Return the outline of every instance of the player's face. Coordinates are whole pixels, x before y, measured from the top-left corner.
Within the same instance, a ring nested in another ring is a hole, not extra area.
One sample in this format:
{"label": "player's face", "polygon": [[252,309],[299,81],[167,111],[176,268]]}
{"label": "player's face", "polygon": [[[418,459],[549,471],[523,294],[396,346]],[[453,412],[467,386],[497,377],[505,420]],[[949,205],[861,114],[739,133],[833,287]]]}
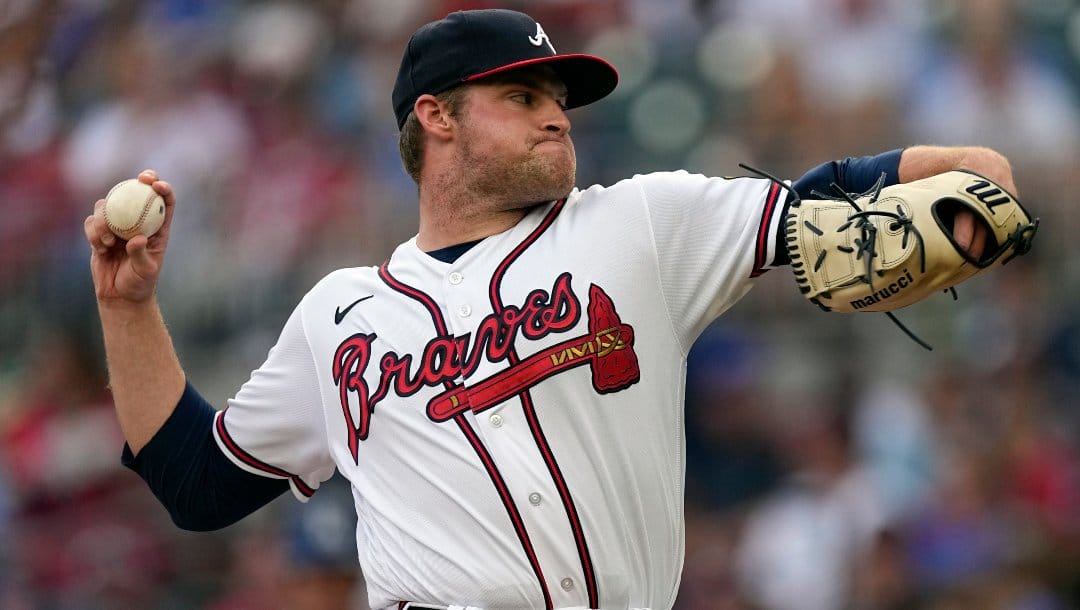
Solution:
{"label": "player's face", "polygon": [[569,135],[570,123],[564,111],[567,90],[549,67],[538,67],[512,71],[506,75],[479,82],[470,87],[458,119],[461,126],[457,162],[461,177],[478,194],[489,197],[503,207],[525,207],[562,198],[574,187],[576,172],[576,154]]}

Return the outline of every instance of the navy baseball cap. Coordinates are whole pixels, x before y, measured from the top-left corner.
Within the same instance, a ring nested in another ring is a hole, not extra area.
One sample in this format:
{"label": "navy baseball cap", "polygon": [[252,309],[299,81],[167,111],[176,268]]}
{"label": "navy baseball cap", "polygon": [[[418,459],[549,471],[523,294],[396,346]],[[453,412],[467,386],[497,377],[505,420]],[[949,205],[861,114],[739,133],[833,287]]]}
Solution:
{"label": "navy baseball cap", "polygon": [[453,12],[443,19],[426,24],[414,33],[405,50],[391,99],[400,130],[417,100],[422,94],[438,94],[457,85],[525,66],[542,64],[552,67],[568,89],[567,108],[579,107],[599,100],[615,89],[619,74],[610,63],[598,57],[585,54],[557,54],[553,45],[541,26],[527,14],[501,8]]}

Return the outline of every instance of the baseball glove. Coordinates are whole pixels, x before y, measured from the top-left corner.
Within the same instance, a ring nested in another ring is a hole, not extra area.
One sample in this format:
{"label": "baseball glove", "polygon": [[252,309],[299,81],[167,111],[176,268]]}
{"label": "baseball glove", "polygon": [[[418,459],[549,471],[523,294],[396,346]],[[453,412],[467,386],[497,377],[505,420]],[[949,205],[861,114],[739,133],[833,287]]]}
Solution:
{"label": "baseball glove", "polygon": [[[996,265],[1004,265],[1013,258],[1029,251],[1038,224],[1012,195],[999,186],[974,172],[956,170],[916,181],[894,185],[854,197],[844,192],[830,199],[792,201],[785,222],[787,249],[802,295],[827,311],[891,311],[915,303],[932,293],[952,287]],[[968,209],[988,228],[988,242],[982,256],[976,260],[957,244],[952,234],[953,219],[959,210]]]}
{"label": "baseball glove", "polygon": [[[1038,224],[1011,194],[985,177],[969,171],[956,170],[919,180],[882,188],[884,175],[873,189],[863,194],[846,193],[834,184],[835,195],[813,194],[821,199],[803,200],[788,186],[793,198],[784,221],[787,250],[799,288],[805,297],[826,311],[850,312],[863,311],[884,312],[921,346],[931,349],[894,318],[892,311],[916,302],[937,291],[946,290],[997,265],[1002,265],[1030,250]],[[987,244],[978,260],[958,245],[952,234],[953,221],[958,211],[967,209],[987,228]],[[769,174],[744,166],[774,180]]]}

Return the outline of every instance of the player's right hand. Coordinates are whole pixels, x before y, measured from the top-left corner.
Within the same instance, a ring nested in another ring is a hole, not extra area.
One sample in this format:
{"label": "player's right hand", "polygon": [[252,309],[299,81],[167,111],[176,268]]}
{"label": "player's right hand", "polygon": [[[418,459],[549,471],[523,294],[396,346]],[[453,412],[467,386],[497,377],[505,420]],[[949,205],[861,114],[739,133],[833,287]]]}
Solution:
{"label": "player's right hand", "polygon": [[158,179],[157,171],[149,169],[139,173],[138,180],[151,186],[163,199],[166,206],[165,217],[162,227],[150,238],[138,234],[126,242],[114,235],[107,226],[103,214],[105,199],[100,199],[95,204],[93,213],[84,220],[84,229],[87,240],[92,250],[90,266],[98,302],[124,303],[143,303],[152,300],[165,255],[176,199],[170,183]]}

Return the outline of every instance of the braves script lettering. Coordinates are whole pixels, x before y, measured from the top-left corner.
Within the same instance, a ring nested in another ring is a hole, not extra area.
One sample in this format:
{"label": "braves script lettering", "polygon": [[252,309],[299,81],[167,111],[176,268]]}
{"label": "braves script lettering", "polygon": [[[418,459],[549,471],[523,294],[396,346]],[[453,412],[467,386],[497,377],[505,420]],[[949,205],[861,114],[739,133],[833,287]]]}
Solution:
{"label": "braves script lettering", "polygon": [[[506,359],[519,334],[528,340],[537,340],[551,333],[565,332],[576,325],[581,315],[580,303],[571,286],[571,274],[563,273],[556,280],[550,292],[542,289],[535,290],[527,296],[522,306],[508,306],[498,314],[490,314],[482,320],[473,339],[470,333],[458,337],[451,335],[437,336],[427,343],[415,367],[413,355],[387,352],[379,359],[379,384],[373,393],[363,377],[371,361],[372,347],[377,333],[357,333],[344,340],[335,351],[332,371],[344,416],[348,424],[350,452],[356,462],[359,442],[366,439],[370,431],[372,415],[377,404],[391,391],[402,397],[413,395],[422,388],[438,386],[469,375],[477,369],[483,357],[492,362],[499,362]],[[349,396],[355,396],[359,421],[353,419]]]}

